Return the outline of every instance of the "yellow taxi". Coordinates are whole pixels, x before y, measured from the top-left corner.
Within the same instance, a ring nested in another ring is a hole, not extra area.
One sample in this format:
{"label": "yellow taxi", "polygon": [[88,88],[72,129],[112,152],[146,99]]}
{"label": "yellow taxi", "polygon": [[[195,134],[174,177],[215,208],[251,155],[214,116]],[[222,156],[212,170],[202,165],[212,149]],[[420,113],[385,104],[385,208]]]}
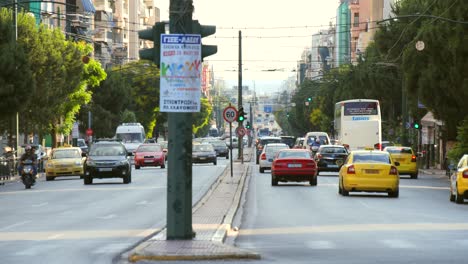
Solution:
{"label": "yellow taxi", "polygon": [[53,149],[51,155],[48,160],[46,166],[46,180],[49,181],[53,180],[57,177],[66,176],[78,176],[82,177],[84,173],[83,166],[85,159],[82,155],[82,150],[78,147],[61,147]]}
{"label": "yellow taxi", "polygon": [[468,196],[468,154],[465,154],[460,160],[455,171],[450,178],[450,201],[454,201],[457,203],[464,203],[464,198]]}
{"label": "yellow taxi", "polygon": [[389,152],[393,160],[398,162],[401,164],[398,167],[399,174],[409,174],[412,179],[417,179],[418,177],[417,157],[411,147],[395,146],[389,146],[383,150]]}
{"label": "yellow taxi", "polygon": [[357,150],[351,152],[339,172],[339,195],[348,196],[350,192],[386,192],[391,197],[399,197],[399,175],[397,167],[399,163],[393,161],[389,153],[385,151],[373,150]]}

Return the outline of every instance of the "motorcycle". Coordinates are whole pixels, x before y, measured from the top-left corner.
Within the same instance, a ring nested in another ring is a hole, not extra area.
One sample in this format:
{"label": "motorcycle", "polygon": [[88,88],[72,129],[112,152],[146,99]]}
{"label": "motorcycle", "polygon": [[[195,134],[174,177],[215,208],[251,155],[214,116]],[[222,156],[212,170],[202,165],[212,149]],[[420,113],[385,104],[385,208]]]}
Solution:
{"label": "motorcycle", "polygon": [[32,160],[26,160],[22,161],[21,175],[21,179],[26,189],[30,189],[35,183],[35,179],[36,177],[34,168],[34,164]]}

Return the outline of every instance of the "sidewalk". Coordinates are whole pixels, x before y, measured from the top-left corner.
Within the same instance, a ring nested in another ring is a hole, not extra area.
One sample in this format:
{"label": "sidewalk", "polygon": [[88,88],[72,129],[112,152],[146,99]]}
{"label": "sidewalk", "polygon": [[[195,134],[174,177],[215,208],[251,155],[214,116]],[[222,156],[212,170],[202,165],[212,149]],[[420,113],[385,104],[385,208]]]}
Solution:
{"label": "sidewalk", "polygon": [[446,174],[446,170],[438,169],[419,169],[419,173],[430,175],[444,176],[448,176]]}
{"label": "sidewalk", "polygon": [[233,160],[233,175],[231,179],[231,171],[229,165],[227,168],[210,190],[193,209],[192,218],[192,226],[197,236],[191,240],[166,240],[166,228],[149,239],[139,244],[129,251],[122,254],[119,263],[124,263],[148,260],[160,261],[167,260],[209,260],[232,259],[259,259],[260,255],[256,253],[234,247],[224,243],[227,234],[231,229],[231,225],[239,205],[247,174],[251,172],[249,164],[253,150],[250,148],[244,148],[244,163],[242,164],[240,160]]}

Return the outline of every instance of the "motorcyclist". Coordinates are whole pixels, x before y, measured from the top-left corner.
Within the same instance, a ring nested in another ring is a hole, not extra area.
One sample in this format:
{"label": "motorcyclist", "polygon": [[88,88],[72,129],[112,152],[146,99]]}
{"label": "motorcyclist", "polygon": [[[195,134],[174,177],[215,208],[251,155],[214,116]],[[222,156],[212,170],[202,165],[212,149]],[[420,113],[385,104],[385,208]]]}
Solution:
{"label": "motorcyclist", "polygon": [[22,168],[23,166],[23,162],[26,160],[30,160],[34,163],[32,163],[33,167],[33,171],[34,175],[37,175],[37,156],[35,153],[34,149],[29,145],[28,144],[25,148],[25,151],[20,158],[18,168],[19,175],[21,175]]}

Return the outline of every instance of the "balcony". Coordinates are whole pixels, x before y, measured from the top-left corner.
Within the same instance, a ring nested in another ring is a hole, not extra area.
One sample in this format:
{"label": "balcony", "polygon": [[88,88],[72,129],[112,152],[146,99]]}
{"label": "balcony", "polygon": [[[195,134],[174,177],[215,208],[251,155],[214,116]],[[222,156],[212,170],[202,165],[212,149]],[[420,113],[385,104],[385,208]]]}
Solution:
{"label": "balcony", "polygon": [[70,14],[67,14],[68,20],[71,22],[72,26],[79,27],[87,28],[91,26],[91,17],[86,15],[74,13]]}
{"label": "balcony", "polygon": [[110,1],[108,0],[94,0],[94,6],[97,12],[98,11],[104,11],[110,13],[112,13],[112,9],[110,5]]}

